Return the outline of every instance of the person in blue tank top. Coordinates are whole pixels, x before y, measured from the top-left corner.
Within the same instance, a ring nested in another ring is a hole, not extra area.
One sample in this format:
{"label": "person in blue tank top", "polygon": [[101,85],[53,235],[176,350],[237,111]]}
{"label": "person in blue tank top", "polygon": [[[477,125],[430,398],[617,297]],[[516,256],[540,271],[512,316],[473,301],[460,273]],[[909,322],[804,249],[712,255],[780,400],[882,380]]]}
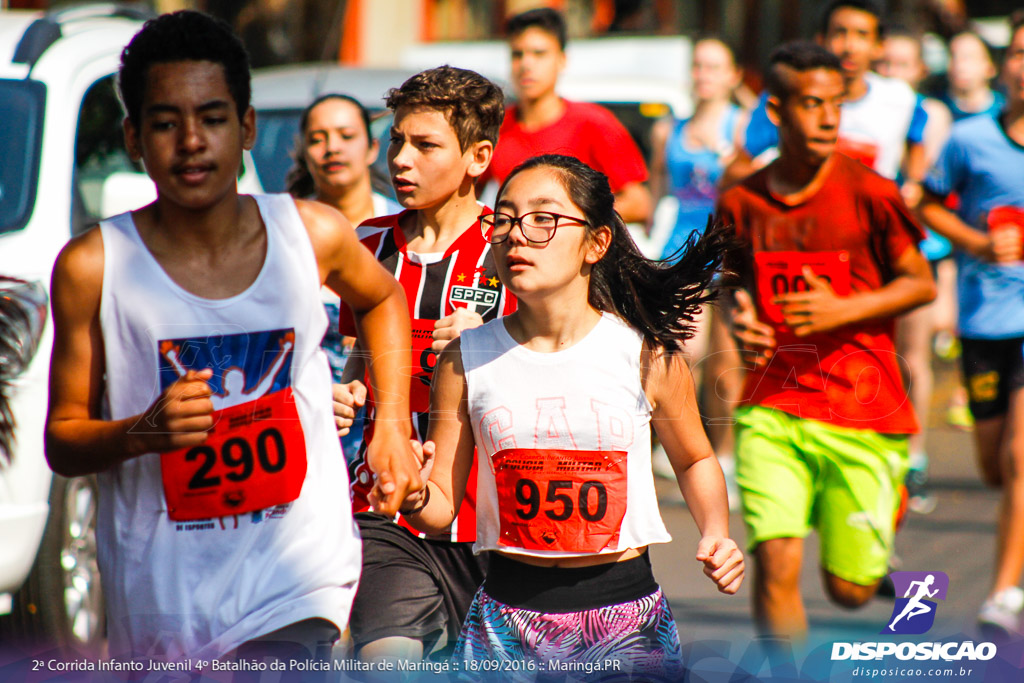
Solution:
{"label": "person in blue tank top", "polygon": [[662,258],[678,257],[678,252],[694,232],[702,232],[715,205],[718,181],[726,164],[730,162],[735,152],[737,135],[747,124],[747,114],[731,100],[733,92],[741,82],[742,72],[737,66],[731,48],[717,38],[704,38],[694,45],[691,75],[695,108],[693,115],[685,119],[663,119],[652,128],[652,194],[657,197],[672,197],[679,207],[670,233],[664,236]]}
{"label": "person in blue tank top", "polygon": [[[1019,585],[1024,564],[1024,441],[1017,434],[1024,422],[1024,208],[1024,62],[1024,11],[1013,15],[1011,37],[1005,56],[1002,75],[1007,94],[1006,108],[999,117],[975,116],[956,123],[949,141],[925,183],[925,196],[920,209],[921,217],[958,247],[959,325],[963,350],[963,371],[975,420],[975,435],[980,469],[985,482],[1002,490],[995,571],[990,593],[977,616],[982,628],[1013,635],[1020,632],[1024,594]],[[955,214],[943,206],[943,199],[953,191],[959,194],[960,206]]]}
{"label": "person in blue tank top", "polygon": [[[656,222],[651,237],[654,244],[661,245],[661,258],[675,260],[692,236],[702,233],[714,209],[718,193],[717,187],[724,168],[731,161],[740,142],[738,138],[747,124],[748,113],[731,100],[742,79],[742,71],[737,67],[733,50],[719,38],[707,37],[694,44],[691,74],[695,107],[693,115],[685,119],[668,118],[658,122],[652,130],[652,194],[676,209],[674,221]],[[719,457],[729,485],[731,502],[738,500],[733,479],[731,412],[742,388],[741,363],[736,346],[724,324],[716,324],[713,313],[708,311],[699,318],[696,336],[685,345],[699,383],[707,383],[703,411],[709,417],[708,432],[712,445]],[[655,468],[659,476],[673,477],[660,445],[655,451]]]}

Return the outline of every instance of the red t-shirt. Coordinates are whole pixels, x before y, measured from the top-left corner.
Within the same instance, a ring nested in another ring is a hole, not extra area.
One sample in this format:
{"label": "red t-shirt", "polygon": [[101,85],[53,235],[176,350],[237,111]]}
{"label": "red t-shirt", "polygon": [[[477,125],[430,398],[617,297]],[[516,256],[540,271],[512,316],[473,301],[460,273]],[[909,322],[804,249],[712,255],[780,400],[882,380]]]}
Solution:
{"label": "red t-shirt", "polygon": [[720,196],[719,218],[732,225],[747,247],[738,263],[731,264],[752,286],[759,319],[775,327],[777,349],[765,368],[748,373],[743,403],[776,408],[799,417],[883,433],[917,433],[918,423],[902,382],[893,340],[894,319],[878,320],[850,325],[828,333],[798,338],[784,325],[770,301],[773,294],[807,287],[799,275],[801,263],[810,264],[817,274],[829,277],[837,293],[853,293],[878,289],[893,278],[893,265],[906,249],[914,248],[925,235],[902,201],[897,185],[857,162],[837,153],[827,179],[817,193],[797,206],[785,205],[768,191],[766,168]]}
{"label": "red t-shirt", "polygon": [[517,118],[517,109],[514,105],[507,108],[491,164],[481,179],[481,183],[493,178],[500,184],[515,167],[531,157],[543,154],[561,154],[575,157],[608,177],[612,192],[617,192],[628,183],[645,181],[648,176],[647,169],[639,149],[627,130],[610,111],[596,104],[574,102],[563,100],[566,106],[563,116],[557,121],[542,128],[530,131],[524,130]]}
{"label": "red t-shirt", "polygon": [[[468,227],[438,261],[423,264],[409,257],[404,234],[398,225],[406,213],[370,219],[360,225],[356,233],[361,242],[401,284],[406,294],[412,323],[413,350],[411,360],[412,381],[410,399],[415,437],[422,441],[426,438],[429,413],[429,389],[437,355],[429,351],[435,321],[454,312],[455,308],[469,308],[479,313],[485,322],[513,312],[516,306],[515,298],[498,280],[490,244],[483,239],[476,224]],[[373,435],[373,399],[371,395],[367,401],[367,418],[363,443],[355,461],[350,467],[353,512],[369,511],[368,494],[372,487],[372,475],[364,460],[366,447]],[[475,465],[470,475],[464,500],[452,528],[450,540],[464,542],[476,541],[476,474]],[[342,302],[339,317],[339,329],[342,335],[357,336],[352,311]],[[399,524],[411,529],[402,519]]]}

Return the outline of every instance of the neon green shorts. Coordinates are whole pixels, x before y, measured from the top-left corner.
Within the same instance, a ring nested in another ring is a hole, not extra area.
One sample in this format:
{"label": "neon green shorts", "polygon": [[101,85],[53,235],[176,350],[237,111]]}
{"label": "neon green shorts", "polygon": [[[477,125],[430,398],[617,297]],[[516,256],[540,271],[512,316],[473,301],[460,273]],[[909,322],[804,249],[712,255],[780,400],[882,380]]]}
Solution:
{"label": "neon green shorts", "polygon": [[736,411],[736,477],[741,493],[749,549],[774,538],[804,538],[813,527],[820,535],[821,566],[832,575],[862,585],[870,585],[885,575],[893,547],[895,519],[908,460],[908,437],[840,427],[817,421],[798,418],[780,410],[748,405]]}

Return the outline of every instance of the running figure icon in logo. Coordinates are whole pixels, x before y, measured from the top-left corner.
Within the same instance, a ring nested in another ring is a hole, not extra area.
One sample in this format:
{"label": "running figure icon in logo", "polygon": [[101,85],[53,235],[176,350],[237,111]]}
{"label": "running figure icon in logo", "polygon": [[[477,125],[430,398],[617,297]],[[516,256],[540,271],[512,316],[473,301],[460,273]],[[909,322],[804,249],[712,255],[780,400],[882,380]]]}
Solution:
{"label": "running figure icon in logo", "polygon": [[903,596],[896,600],[891,620],[882,633],[923,634],[933,626],[937,604],[932,599],[945,600],[949,580],[945,572],[934,572],[894,572],[890,574],[896,589],[896,594]]}

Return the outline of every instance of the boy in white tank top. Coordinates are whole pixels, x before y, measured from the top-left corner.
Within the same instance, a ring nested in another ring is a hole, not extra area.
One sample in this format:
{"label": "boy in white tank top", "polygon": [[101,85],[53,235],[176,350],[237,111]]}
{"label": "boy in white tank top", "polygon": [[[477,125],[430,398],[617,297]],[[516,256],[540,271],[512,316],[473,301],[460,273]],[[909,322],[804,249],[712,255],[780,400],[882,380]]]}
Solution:
{"label": "boy in white tank top", "polygon": [[324,282],[350,304],[369,355],[373,389],[388,397],[367,457],[373,470],[389,474],[382,507],[393,512],[406,493],[422,486],[409,440],[408,379],[402,367],[410,332],[403,290],[360,245],[345,218],[328,207],[283,196],[241,197],[235,184],[242,154],[255,140],[246,50],[225,24],[196,12],[178,12],[149,21],[123,52],[119,85],[127,113],[124,138],[131,157],[142,161],[157,187],[157,201],[74,238],[60,254],[53,273],[52,296],[55,333],[46,434],[47,459],[55,471],[68,477],[98,472],[101,491],[98,532],[112,656],[173,660],[262,655],[269,639],[287,644],[273,656],[296,655],[296,644],[323,658],[345,627],[358,576],[360,545],[344,495],[347,480],[331,414],[329,369],[318,344],[327,324],[317,293]]}

